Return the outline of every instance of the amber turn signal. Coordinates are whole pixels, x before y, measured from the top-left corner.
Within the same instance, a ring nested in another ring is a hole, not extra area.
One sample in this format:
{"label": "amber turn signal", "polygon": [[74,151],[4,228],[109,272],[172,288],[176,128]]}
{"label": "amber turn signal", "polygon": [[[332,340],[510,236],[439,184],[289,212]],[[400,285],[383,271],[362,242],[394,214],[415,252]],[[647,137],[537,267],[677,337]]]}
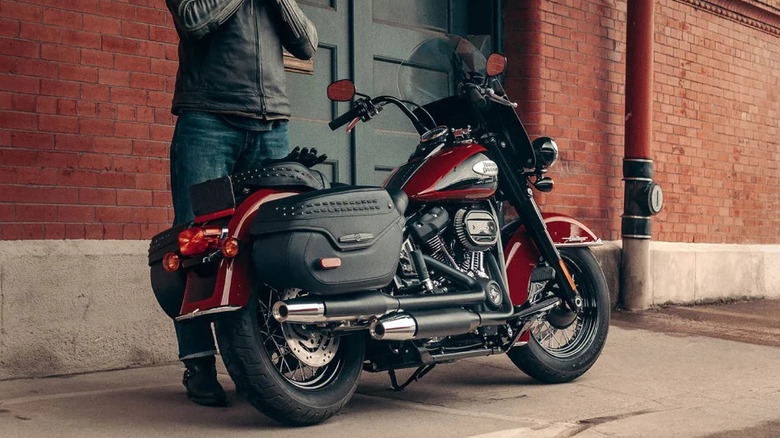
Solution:
{"label": "amber turn signal", "polygon": [[169,272],[173,272],[179,269],[181,263],[180,258],[177,253],[172,252],[168,252],[164,257],[162,263],[165,270]]}
{"label": "amber turn signal", "polygon": [[230,237],[224,240],[221,244],[221,251],[223,255],[227,258],[233,258],[237,256],[239,252],[239,241],[235,238]]}

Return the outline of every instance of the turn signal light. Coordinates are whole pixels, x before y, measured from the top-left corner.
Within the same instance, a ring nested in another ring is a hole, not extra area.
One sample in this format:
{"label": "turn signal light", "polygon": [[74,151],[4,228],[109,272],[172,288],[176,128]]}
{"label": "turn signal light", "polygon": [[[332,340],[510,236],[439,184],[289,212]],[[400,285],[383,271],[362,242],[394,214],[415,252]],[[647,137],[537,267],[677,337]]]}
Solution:
{"label": "turn signal light", "polygon": [[230,237],[224,240],[221,245],[221,251],[223,255],[227,258],[233,258],[237,256],[239,251],[239,241],[235,238]]}
{"label": "turn signal light", "polygon": [[340,258],[336,257],[331,257],[333,258],[322,258],[319,260],[320,264],[321,269],[335,269],[341,266],[342,262]]}
{"label": "turn signal light", "polygon": [[180,258],[175,252],[170,252],[166,254],[165,253],[162,263],[164,269],[169,272],[173,272],[179,269],[181,262]]}
{"label": "turn signal light", "polygon": [[183,256],[191,256],[205,253],[219,248],[219,243],[222,232],[222,228],[203,228],[199,227],[185,230],[180,233],[178,237],[180,251]]}

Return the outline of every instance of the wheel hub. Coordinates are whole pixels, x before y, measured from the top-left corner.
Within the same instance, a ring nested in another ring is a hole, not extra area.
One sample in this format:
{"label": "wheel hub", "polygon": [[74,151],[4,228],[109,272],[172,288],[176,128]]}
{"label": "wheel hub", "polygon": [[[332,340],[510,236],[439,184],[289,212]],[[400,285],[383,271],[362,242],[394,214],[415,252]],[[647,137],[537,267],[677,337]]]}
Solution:
{"label": "wheel hub", "polygon": [[310,330],[305,326],[297,324],[283,323],[282,330],[287,344],[298,360],[311,367],[320,367],[328,364],[335,356],[338,349],[339,341],[338,337],[328,336],[317,330]]}
{"label": "wheel hub", "polygon": [[[327,335],[312,326],[288,323],[281,323],[282,331],[286,342],[288,346],[297,359],[308,366],[315,367],[321,367],[331,362],[337,353],[339,345],[339,337],[331,335]],[[294,298],[302,292],[298,289],[289,289],[284,291],[283,300],[288,300]]]}

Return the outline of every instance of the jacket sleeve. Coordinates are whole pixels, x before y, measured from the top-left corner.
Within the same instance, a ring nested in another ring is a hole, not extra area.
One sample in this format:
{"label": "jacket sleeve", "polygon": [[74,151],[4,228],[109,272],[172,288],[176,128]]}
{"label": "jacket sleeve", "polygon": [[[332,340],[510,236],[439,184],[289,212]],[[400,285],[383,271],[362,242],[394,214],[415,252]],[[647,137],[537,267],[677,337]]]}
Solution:
{"label": "jacket sleeve", "polygon": [[179,33],[182,38],[191,38],[198,39],[202,38],[219,27],[238,10],[239,6],[246,0],[166,0],[167,6],[172,15],[174,22]]}
{"label": "jacket sleeve", "polygon": [[283,45],[291,54],[300,59],[307,60],[312,58],[317,48],[318,42],[318,35],[315,27],[298,6],[295,0],[268,0],[268,4],[277,10],[279,19],[278,27],[281,39]]}

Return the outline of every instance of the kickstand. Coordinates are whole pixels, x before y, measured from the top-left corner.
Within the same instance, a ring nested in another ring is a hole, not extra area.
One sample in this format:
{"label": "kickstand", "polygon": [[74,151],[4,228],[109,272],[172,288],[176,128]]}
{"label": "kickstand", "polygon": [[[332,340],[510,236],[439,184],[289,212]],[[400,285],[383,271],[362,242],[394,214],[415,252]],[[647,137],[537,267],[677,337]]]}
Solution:
{"label": "kickstand", "polygon": [[391,386],[394,391],[402,391],[410,384],[414,381],[418,381],[420,379],[424,376],[434,368],[436,364],[432,364],[419,367],[402,385],[398,385],[396,377],[395,370],[391,368],[388,371],[391,381]]}

